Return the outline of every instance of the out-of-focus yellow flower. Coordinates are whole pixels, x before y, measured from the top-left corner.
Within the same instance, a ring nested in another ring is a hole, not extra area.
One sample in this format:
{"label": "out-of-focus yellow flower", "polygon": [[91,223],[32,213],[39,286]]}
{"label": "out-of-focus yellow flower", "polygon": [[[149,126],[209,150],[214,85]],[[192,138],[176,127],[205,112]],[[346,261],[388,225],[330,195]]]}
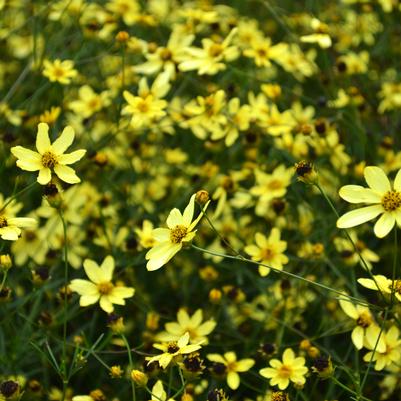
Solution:
{"label": "out-of-focus yellow flower", "polygon": [[43,64],[44,66],[43,75],[48,78],[52,82],[59,82],[60,84],[67,85],[71,82],[71,79],[77,76],[78,72],[74,69],[74,65],[73,61],[69,60],[65,60],[61,61],[60,59],[56,59],[52,62],[46,59]]}

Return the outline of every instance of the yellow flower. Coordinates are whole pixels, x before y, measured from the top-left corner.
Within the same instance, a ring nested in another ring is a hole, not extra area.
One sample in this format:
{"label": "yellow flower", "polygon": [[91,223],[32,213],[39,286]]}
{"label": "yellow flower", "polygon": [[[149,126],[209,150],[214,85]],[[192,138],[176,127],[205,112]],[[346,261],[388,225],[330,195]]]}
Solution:
{"label": "yellow flower", "polygon": [[366,288],[377,291],[379,288],[381,292],[385,294],[391,294],[393,291],[395,296],[401,303],[401,279],[393,280],[388,278],[383,275],[373,275],[375,280],[371,279],[361,278],[357,280],[359,284]]}
{"label": "yellow flower", "polygon": [[284,352],[282,358],[282,362],[277,359],[272,359],[269,363],[271,367],[261,369],[259,372],[263,377],[270,379],[270,385],[277,385],[280,390],[286,389],[291,381],[297,385],[303,385],[306,381],[305,376],[309,369],[305,365],[305,359],[302,357],[296,357],[292,349],[288,347]]}
{"label": "yellow flower", "polygon": [[79,90],[79,99],[69,103],[69,108],[77,114],[83,118],[88,118],[101,109],[109,104],[108,96],[108,92],[102,92],[101,94],[97,94],[89,85],[83,85]]}
{"label": "yellow flower", "polygon": [[[17,204],[13,201],[10,202],[9,199],[4,199],[2,194],[0,194],[0,237],[4,240],[17,241],[21,233],[21,228],[33,228],[36,224],[36,220],[32,218],[24,217],[15,217],[15,214],[20,210],[22,206],[21,204]],[[6,204],[6,207],[2,206]]]}
{"label": "yellow flower", "polygon": [[[376,342],[369,342],[366,347],[373,351],[367,353],[363,358],[365,362],[369,362],[372,359],[373,362],[375,362],[375,370],[379,371],[393,364],[393,363],[398,364],[401,359],[401,340],[399,337],[399,331],[396,326],[392,326],[387,333],[382,333],[380,339],[383,339],[385,346],[384,350],[379,350],[376,346]],[[373,350],[376,348],[375,352]]]}
{"label": "yellow flower", "polygon": [[[193,194],[183,214],[176,208],[171,211],[167,219],[167,224],[168,228],[157,228],[153,230],[153,236],[156,241],[155,245],[146,253],[146,259],[148,260],[146,268],[150,271],[157,270],[167,263],[175,254],[181,250],[184,244],[189,242],[195,237],[196,231],[194,229],[202,217],[202,213],[193,221],[195,198],[196,194]],[[208,202],[204,208],[205,210],[209,202]]]}
{"label": "yellow flower", "polygon": [[153,347],[162,351],[162,354],[151,357],[147,357],[148,364],[157,361],[162,368],[164,369],[169,365],[171,361],[178,359],[181,355],[188,354],[196,351],[200,349],[201,347],[200,343],[194,344],[189,344],[190,337],[188,331],[176,341],[172,341],[161,343],[153,344]]}
{"label": "yellow flower", "polygon": [[58,82],[64,85],[68,85],[71,81],[71,79],[77,75],[77,70],[74,69],[74,63],[70,60],[66,60],[62,61],[59,59],[57,59],[52,62],[48,60],[43,61],[44,66],[43,75],[48,78],[52,82]]}
{"label": "yellow flower", "polygon": [[396,176],[393,187],[381,168],[373,166],[369,166],[364,168],[364,176],[369,188],[367,188],[357,185],[348,185],[344,186],[340,189],[339,194],[345,201],[352,203],[366,203],[371,205],[354,210],[343,215],[337,221],[337,228],[350,228],[362,224],[375,218],[380,215],[382,215],[375,224],[374,228],[374,232],[377,237],[382,238],[386,236],[392,229],[396,223],[401,227],[401,170],[399,170]]}
{"label": "yellow flower", "polygon": [[214,330],[216,323],[214,320],[209,320],[202,323],[203,317],[203,313],[201,309],[199,309],[191,316],[189,316],[185,309],[181,308],[177,314],[177,322],[170,322],[165,325],[165,331],[159,334],[156,338],[161,341],[176,341],[187,332],[190,334],[190,343],[200,343],[198,342],[206,343],[208,335]]}
{"label": "yellow flower", "polygon": [[[366,307],[361,305],[353,305],[350,301],[342,299],[339,302],[342,309],[349,317],[355,320],[355,326],[351,334],[351,338],[353,343],[358,350],[362,349],[367,343],[373,343],[375,344],[380,332],[380,329],[375,322],[370,310]],[[377,346],[377,351],[385,351],[385,345],[382,337],[380,337]]]}
{"label": "yellow flower", "polygon": [[149,125],[153,122],[158,120],[166,115],[165,109],[168,105],[167,101],[160,99],[166,95],[170,88],[168,73],[162,73],[157,76],[150,89],[145,78],[142,78],[139,83],[138,94],[136,97],[129,92],[124,90],[123,95],[128,104],[122,110],[122,115],[132,115],[131,124],[136,129]]}
{"label": "yellow flower", "polygon": [[21,146],[11,147],[11,153],[18,159],[16,164],[23,170],[30,171],[40,171],[37,178],[38,184],[45,185],[51,181],[51,170],[53,169],[57,176],[62,180],[70,184],[74,184],[81,181],[73,169],[67,166],[80,160],[85,155],[86,150],[80,149],[68,154],[63,154],[72,143],[74,139],[74,129],[70,126],[65,127],[61,135],[51,144],[48,133],[49,127],[46,123],[39,123],[36,141],[37,152],[27,149]]}
{"label": "yellow flower", "polygon": [[69,286],[71,290],[77,292],[81,296],[80,301],[80,306],[84,307],[99,302],[100,306],[105,312],[110,313],[114,310],[113,304],[125,305],[125,298],[131,298],[134,294],[134,289],[129,287],[120,286],[116,286],[111,282],[115,264],[112,256],[107,256],[104,260],[100,267],[93,260],[87,259],[84,262],[84,269],[90,281],[87,280],[77,279],[72,280]]}
{"label": "yellow flower", "polygon": [[236,354],[233,352],[226,352],[223,356],[219,354],[208,354],[207,357],[209,360],[218,364],[223,364],[225,367],[227,378],[227,384],[232,390],[236,390],[240,384],[240,378],[238,372],[242,373],[248,371],[255,363],[253,359],[249,358],[238,360]]}
{"label": "yellow flower", "polygon": [[[249,245],[245,247],[245,252],[252,256],[252,260],[266,264],[277,269],[282,270],[284,264],[288,263],[288,257],[282,253],[287,249],[287,242],[280,240],[281,231],[277,228],[273,228],[268,238],[259,232],[255,234],[255,239],[256,245]],[[266,276],[271,270],[265,266],[259,266],[259,272],[261,276]]]}

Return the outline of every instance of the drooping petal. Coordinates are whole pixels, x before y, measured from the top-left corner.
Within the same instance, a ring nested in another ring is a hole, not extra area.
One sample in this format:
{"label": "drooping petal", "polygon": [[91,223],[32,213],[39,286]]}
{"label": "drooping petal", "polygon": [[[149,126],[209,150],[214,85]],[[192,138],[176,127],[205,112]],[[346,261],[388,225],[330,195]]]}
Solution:
{"label": "drooping petal", "polygon": [[49,168],[45,167],[39,170],[39,174],[37,178],[37,182],[42,185],[45,185],[49,183],[51,179],[51,171]]}
{"label": "drooping petal", "polygon": [[106,312],[109,313],[113,312],[114,308],[112,303],[110,301],[108,297],[109,296],[102,296],[99,303],[101,308]]}
{"label": "drooping petal", "polygon": [[377,192],[381,194],[391,190],[391,187],[389,179],[381,168],[374,166],[369,166],[364,168],[364,176],[366,181],[370,188]]}
{"label": "drooping petal", "polygon": [[86,154],[86,150],[82,149],[80,149],[68,154],[63,154],[58,156],[58,162],[63,165],[67,165],[72,164],[78,161]]}
{"label": "drooping petal", "polygon": [[233,390],[236,390],[239,386],[240,382],[240,378],[238,374],[235,372],[232,371],[227,374],[227,383],[229,387]]}
{"label": "drooping petal", "polygon": [[172,244],[167,242],[165,243],[161,243],[157,245],[150,250],[148,252],[145,257],[149,260],[146,266],[148,271],[153,271],[158,269],[164,265],[182,248],[182,244]]}
{"label": "drooping petal", "polygon": [[61,134],[52,145],[53,151],[57,154],[55,155],[60,155],[64,153],[72,143],[75,135],[74,130],[71,126],[66,126]]}
{"label": "drooping petal", "polygon": [[78,177],[73,169],[67,166],[61,164],[57,164],[54,168],[54,171],[61,180],[67,183],[72,184],[78,183],[82,180]]}
{"label": "drooping petal", "polygon": [[342,216],[337,220],[337,228],[348,228],[356,226],[364,223],[375,218],[384,211],[383,207],[380,205],[374,205],[350,211]]}
{"label": "drooping petal", "polygon": [[38,128],[36,140],[36,147],[39,153],[42,154],[49,150],[51,146],[51,144],[48,132],[49,130],[49,126],[45,123],[38,123]]}
{"label": "drooping petal", "polygon": [[365,188],[361,186],[357,185],[346,185],[341,188],[339,192],[340,197],[350,203],[381,203],[381,195],[369,188]]}
{"label": "drooping petal", "polygon": [[379,238],[383,238],[384,237],[391,231],[395,224],[395,217],[390,213],[383,213],[381,217],[379,218],[374,227],[374,231],[375,235]]}

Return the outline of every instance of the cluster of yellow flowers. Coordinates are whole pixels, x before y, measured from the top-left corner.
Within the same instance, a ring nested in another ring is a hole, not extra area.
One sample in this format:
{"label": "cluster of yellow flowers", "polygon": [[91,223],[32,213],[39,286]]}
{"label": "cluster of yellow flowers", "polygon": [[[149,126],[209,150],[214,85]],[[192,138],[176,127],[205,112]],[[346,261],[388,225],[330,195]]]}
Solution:
{"label": "cluster of yellow flowers", "polygon": [[0,198],[0,401],[137,401],[206,401],[396,400],[401,389],[401,279],[398,230],[401,226],[401,142],[398,134],[401,103],[398,27],[401,7],[396,0],[348,0],[320,2],[197,0],[58,0],[52,1],[0,0],[0,87],[1,189]]}

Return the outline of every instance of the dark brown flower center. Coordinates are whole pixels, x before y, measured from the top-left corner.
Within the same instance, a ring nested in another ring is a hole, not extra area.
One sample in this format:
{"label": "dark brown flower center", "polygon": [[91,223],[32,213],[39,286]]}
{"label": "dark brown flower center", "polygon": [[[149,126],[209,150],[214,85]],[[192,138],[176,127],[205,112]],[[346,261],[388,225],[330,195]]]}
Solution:
{"label": "dark brown flower center", "polygon": [[381,203],[385,211],[389,212],[394,211],[400,208],[401,204],[401,193],[395,190],[390,190],[392,191],[388,191],[383,195]]}
{"label": "dark brown flower center", "polygon": [[182,225],[177,225],[171,230],[170,235],[170,239],[172,243],[176,244],[181,243],[183,238],[187,235],[187,227],[186,227]]}
{"label": "dark brown flower center", "polygon": [[52,152],[51,151],[47,151],[42,155],[41,162],[44,167],[50,168],[54,168],[58,163],[56,155]]}

